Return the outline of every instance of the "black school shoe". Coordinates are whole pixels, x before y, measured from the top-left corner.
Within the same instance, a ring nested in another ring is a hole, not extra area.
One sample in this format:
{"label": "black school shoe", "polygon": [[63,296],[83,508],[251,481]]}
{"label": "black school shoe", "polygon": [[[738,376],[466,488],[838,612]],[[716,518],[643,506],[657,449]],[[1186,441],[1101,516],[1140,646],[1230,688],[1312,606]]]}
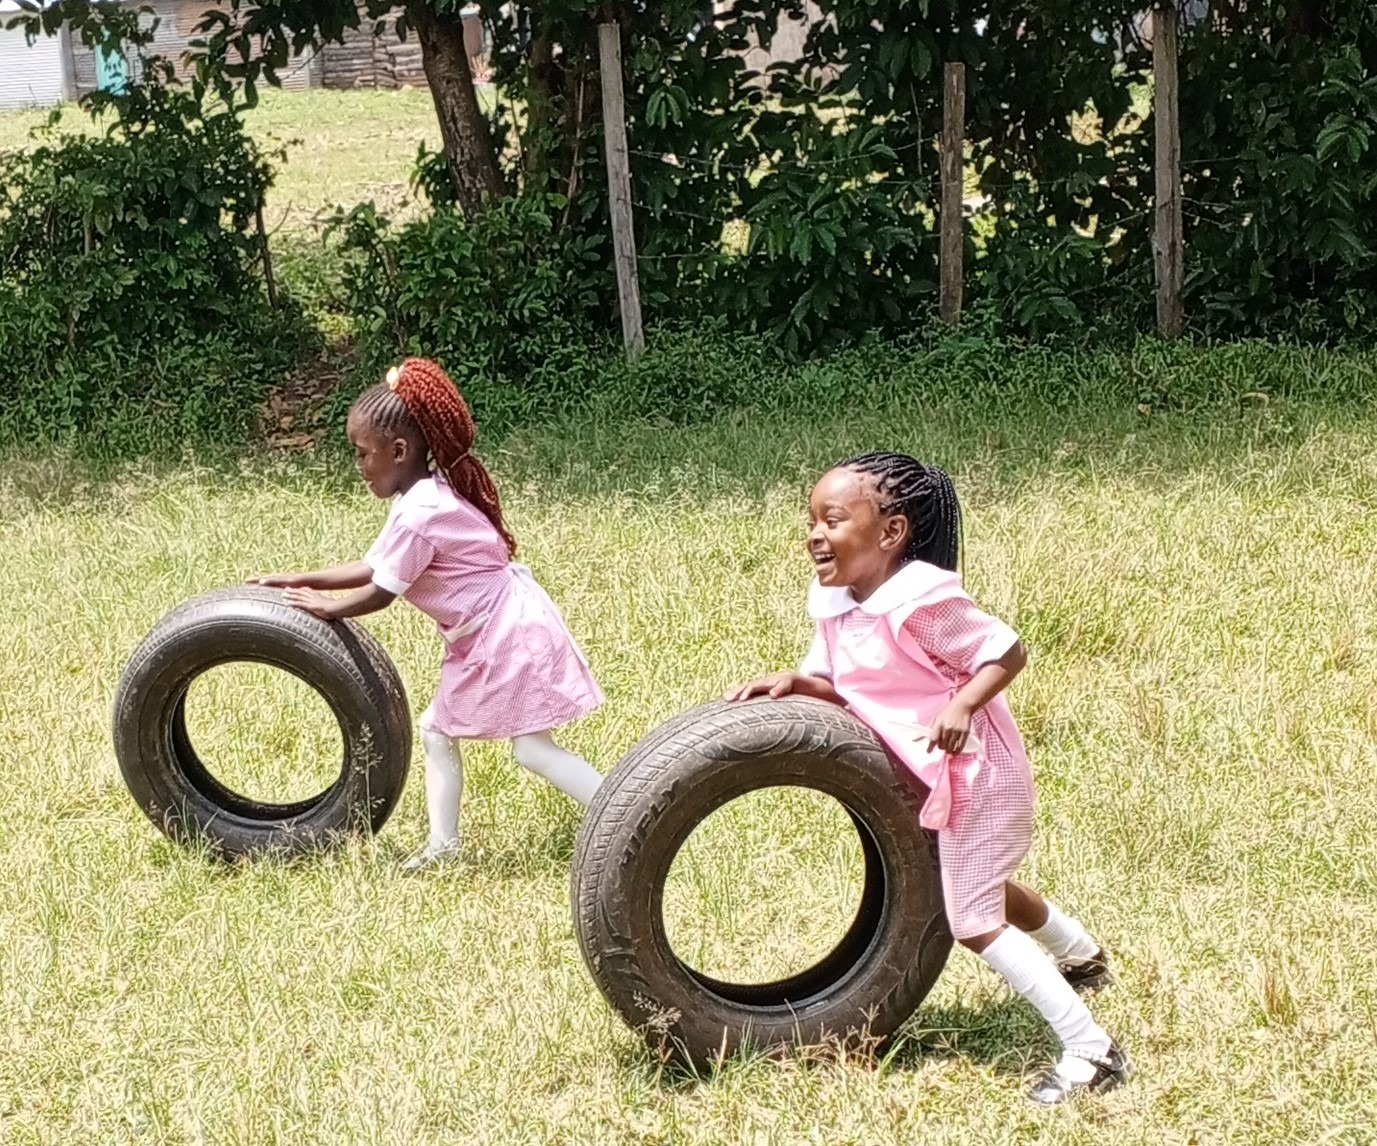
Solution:
{"label": "black school shoe", "polygon": [[1029,1093],[1030,1100],[1037,1105],[1052,1106],[1061,1104],[1077,1096],[1104,1093],[1121,1085],[1133,1076],[1134,1069],[1128,1055],[1112,1043],[1107,1053],[1102,1057],[1087,1060],[1096,1068],[1093,1077],[1085,1082],[1074,1082],[1065,1078],[1052,1067],[1038,1081]]}
{"label": "black school shoe", "polygon": [[1079,961],[1064,961],[1058,963],[1058,970],[1069,985],[1079,993],[1090,993],[1114,983],[1114,976],[1109,966],[1107,957],[1101,948],[1090,959]]}

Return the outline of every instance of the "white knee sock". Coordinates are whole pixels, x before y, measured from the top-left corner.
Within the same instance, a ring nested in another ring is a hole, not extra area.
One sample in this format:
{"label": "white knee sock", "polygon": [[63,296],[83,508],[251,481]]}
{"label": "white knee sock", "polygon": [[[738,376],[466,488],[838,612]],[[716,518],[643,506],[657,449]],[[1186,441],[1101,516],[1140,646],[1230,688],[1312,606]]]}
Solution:
{"label": "white knee sock", "polygon": [[1086,1082],[1093,1076],[1093,1068],[1087,1059],[1104,1055],[1111,1047],[1111,1038],[1095,1023],[1086,1005],[1061,975],[1053,961],[1027,934],[1008,925],[980,956],[1009,982],[1010,986],[1032,1004],[1045,1018],[1063,1045],[1064,1057],[1057,1069],[1069,1077],[1081,1074]]}
{"label": "white knee sock", "polygon": [[585,806],[589,804],[603,777],[584,759],[559,747],[549,732],[514,737],[512,744],[518,763],[547,780],[560,790]]}
{"label": "white knee sock", "polygon": [[1098,945],[1078,920],[1066,915],[1052,901],[1045,901],[1049,913],[1047,922],[1041,927],[1028,933],[1058,961],[1085,961],[1095,956],[1100,949]]}
{"label": "white knee sock", "polygon": [[425,784],[430,832],[429,845],[434,850],[457,843],[459,839],[458,823],[460,814],[463,786],[462,756],[457,744],[448,736],[426,729],[421,729],[421,736],[426,758]]}

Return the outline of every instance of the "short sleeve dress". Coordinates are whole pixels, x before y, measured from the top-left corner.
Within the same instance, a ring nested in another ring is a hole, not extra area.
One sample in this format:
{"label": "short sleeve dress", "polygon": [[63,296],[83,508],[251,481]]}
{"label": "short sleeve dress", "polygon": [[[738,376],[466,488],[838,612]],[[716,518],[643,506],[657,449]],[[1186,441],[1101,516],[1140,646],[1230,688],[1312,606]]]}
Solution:
{"label": "short sleeve dress", "polygon": [[965,751],[949,756],[926,747],[925,733],[933,719],[981,666],[999,658],[1018,641],[1017,634],[1006,624],[981,611],[963,589],[958,575],[922,562],[910,562],[861,603],[846,589],[829,589],[813,582],[808,608],[817,625],[816,637],[799,671],[828,678],[854,714],[873,729],[897,759],[931,790],[920,819],[923,826],[938,831],[946,912],[954,936],[963,939],[989,932],[1005,922],[1004,885],[1024,859],[1031,842],[1035,790],[1026,753],[1005,696],[997,696],[975,716]]}
{"label": "short sleeve dress", "polygon": [[395,499],[382,533],[364,557],[378,586],[405,599],[435,621],[446,646],[437,694],[419,720],[421,727],[460,739],[504,739],[549,730],[595,710],[605,699],[561,613],[525,566],[511,561],[505,541],[480,510],[456,493],[439,474],[419,481]]}

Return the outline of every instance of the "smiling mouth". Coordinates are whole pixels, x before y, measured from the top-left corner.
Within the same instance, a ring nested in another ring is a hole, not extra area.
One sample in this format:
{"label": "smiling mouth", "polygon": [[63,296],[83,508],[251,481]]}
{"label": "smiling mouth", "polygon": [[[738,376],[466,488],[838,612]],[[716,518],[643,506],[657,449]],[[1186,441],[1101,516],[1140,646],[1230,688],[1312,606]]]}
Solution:
{"label": "smiling mouth", "polygon": [[835,555],[830,553],[815,553],[811,554],[816,568],[821,568],[825,565],[831,564],[835,562]]}

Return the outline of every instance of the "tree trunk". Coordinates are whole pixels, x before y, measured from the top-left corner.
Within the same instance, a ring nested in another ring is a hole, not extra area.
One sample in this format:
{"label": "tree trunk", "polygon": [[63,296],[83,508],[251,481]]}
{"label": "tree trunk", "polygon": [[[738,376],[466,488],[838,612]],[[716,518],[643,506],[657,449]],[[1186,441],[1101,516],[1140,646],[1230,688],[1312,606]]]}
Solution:
{"label": "tree trunk", "polygon": [[[552,134],[555,124],[554,94],[558,85],[557,71],[553,58],[553,43],[548,29],[542,25],[534,29],[527,68],[527,123],[523,145],[524,168],[527,188],[543,189],[546,175],[551,163]],[[537,10],[532,17],[533,24],[543,15]]]}
{"label": "tree trunk", "polygon": [[438,14],[428,0],[412,0],[407,6],[408,21],[416,32],[422,52],[423,65],[437,113],[451,177],[460,206],[469,218],[481,213],[489,199],[502,197],[507,193],[487,121],[480,111],[465,43],[462,20],[458,12]]}

